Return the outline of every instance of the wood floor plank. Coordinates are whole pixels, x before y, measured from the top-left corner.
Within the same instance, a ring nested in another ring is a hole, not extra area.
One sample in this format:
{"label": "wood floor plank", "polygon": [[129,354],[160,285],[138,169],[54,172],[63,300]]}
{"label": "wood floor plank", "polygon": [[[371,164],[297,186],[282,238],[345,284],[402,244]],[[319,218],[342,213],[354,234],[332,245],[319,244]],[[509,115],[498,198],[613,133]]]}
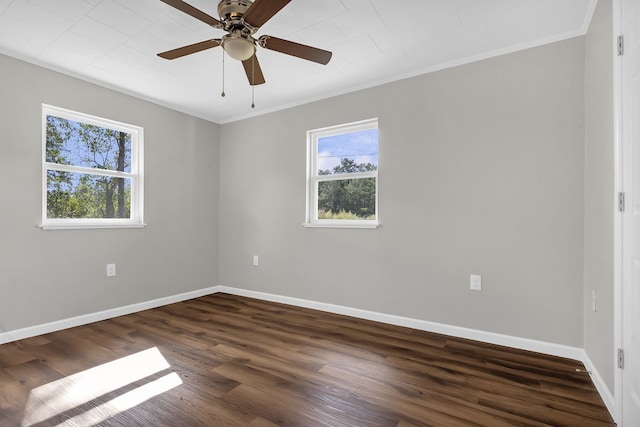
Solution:
{"label": "wood floor plank", "polygon": [[[340,379],[334,379],[314,370],[308,370],[303,367],[298,366],[290,361],[278,359],[266,355],[228,346],[220,345],[214,351],[236,356],[233,363],[242,365],[245,370],[253,370],[257,372],[265,373],[277,379],[273,385],[279,387],[285,384],[294,384],[298,387],[306,387],[313,384],[316,388],[321,388],[327,393],[336,393],[341,394],[353,392],[357,388],[356,384],[346,382]],[[242,380],[233,374],[233,364],[228,363],[217,368],[213,371],[237,380]],[[253,381],[260,383],[260,378],[254,376]]]}
{"label": "wood floor plank", "polygon": [[261,417],[256,417],[250,424],[251,427],[278,427],[278,425],[271,422]]}
{"label": "wood floor plank", "polygon": [[602,427],[615,425],[581,362],[312,310],[226,294],[216,294],[11,343],[0,345],[0,427],[90,426],[242,426],[263,427],[286,426],[413,427],[524,426],[530,427],[567,426]]}
{"label": "wood floor plank", "polygon": [[22,419],[23,410],[29,395],[28,389],[22,386],[19,381],[14,381],[0,385],[0,422],[11,425],[19,426]]}
{"label": "wood floor plank", "polygon": [[18,365],[25,362],[35,359],[35,357],[28,352],[24,350],[20,344],[16,342],[5,344],[0,346],[0,366],[11,366]]}

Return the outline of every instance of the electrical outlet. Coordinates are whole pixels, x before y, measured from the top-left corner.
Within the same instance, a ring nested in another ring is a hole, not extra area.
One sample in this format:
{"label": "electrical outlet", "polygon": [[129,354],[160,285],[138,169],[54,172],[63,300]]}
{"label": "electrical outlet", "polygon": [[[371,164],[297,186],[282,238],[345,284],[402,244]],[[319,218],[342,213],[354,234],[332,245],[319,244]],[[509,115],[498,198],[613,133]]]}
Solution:
{"label": "electrical outlet", "polygon": [[592,308],[593,312],[596,312],[596,291],[594,290],[593,289],[591,293],[592,299],[591,304],[592,302]]}
{"label": "electrical outlet", "polygon": [[254,255],[253,258],[253,264],[254,266],[258,266],[259,264],[259,259],[258,255]]}
{"label": "electrical outlet", "polygon": [[106,267],[106,276],[109,277],[115,277],[116,275],[116,264],[107,264]]}
{"label": "electrical outlet", "polygon": [[473,290],[477,291],[481,291],[482,285],[482,276],[478,275],[471,275],[470,278],[470,289]]}

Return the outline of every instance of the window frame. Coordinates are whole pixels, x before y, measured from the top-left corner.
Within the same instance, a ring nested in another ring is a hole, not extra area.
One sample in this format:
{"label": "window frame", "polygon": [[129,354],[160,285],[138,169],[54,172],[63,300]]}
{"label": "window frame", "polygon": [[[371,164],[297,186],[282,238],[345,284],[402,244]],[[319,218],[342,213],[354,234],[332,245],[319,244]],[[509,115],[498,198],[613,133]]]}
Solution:
{"label": "window frame", "polygon": [[[325,137],[358,132],[364,130],[379,129],[379,118],[373,118],[365,120],[326,127],[307,131],[307,162],[306,203],[305,222],[302,224],[306,227],[347,228],[377,228],[381,225],[379,207],[379,171],[380,159],[379,152],[380,138],[378,133],[378,168],[374,171],[360,172],[331,175],[318,175],[318,139]],[[318,187],[320,182],[340,180],[363,179],[366,178],[375,178],[375,220],[360,219],[353,220],[318,219]]]}
{"label": "window frame", "polygon": [[[144,139],[144,131],[142,127],[45,104],[42,105],[42,221],[39,226],[43,229],[85,229],[108,228],[141,228],[145,226],[144,217],[143,153]],[[82,166],[60,164],[47,162],[46,146],[47,142],[47,116],[51,116],[113,130],[125,132],[131,135],[131,159],[130,172],[117,171],[91,168]],[[48,218],[47,199],[48,171],[58,171],[130,179],[130,218]]]}

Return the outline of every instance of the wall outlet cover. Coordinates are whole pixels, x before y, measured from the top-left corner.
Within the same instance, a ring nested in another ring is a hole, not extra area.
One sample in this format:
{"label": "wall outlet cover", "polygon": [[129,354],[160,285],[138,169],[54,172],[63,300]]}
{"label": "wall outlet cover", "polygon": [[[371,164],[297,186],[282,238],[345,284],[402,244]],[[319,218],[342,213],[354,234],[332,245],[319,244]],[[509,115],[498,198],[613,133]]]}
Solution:
{"label": "wall outlet cover", "polygon": [[471,290],[480,291],[482,287],[482,276],[478,275],[471,275],[470,278],[470,288]]}
{"label": "wall outlet cover", "polygon": [[109,277],[115,277],[116,275],[116,264],[107,264],[106,269],[106,276]]}

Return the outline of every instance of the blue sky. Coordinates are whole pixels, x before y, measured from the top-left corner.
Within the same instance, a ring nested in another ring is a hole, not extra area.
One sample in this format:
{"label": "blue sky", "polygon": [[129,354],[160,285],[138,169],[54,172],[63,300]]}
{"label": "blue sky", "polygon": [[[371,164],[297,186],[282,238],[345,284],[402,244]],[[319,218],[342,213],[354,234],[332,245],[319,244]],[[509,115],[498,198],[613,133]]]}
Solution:
{"label": "blue sky", "polygon": [[371,163],[378,166],[378,129],[370,129],[361,131],[319,138],[318,141],[318,169],[323,170],[332,169],[339,164],[342,158],[354,159],[357,164],[364,163]]}
{"label": "blue sky", "polygon": [[[96,153],[92,153],[89,149],[86,144],[82,142],[78,136],[80,128],[79,122],[73,120],[47,115],[47,122],[53,124],[62,134],[67,136],[64,145],[62,154],[71,165],[92,168],[97,168],[101,165],[108,165],[110,170],[116,170],[118,150],[117,139],[111,138],[107,141],[103,141],[98,145],[100,147]],[[130,134],[127,144],[124,172],[130,172],[131,154],[131,138]],[[67,122],[75,132],[66,132],[61,124]],[[108,129],[99,126],[91,125],[96,131],[100,129]],[[102,134],[98,131],[96,135]]]}

